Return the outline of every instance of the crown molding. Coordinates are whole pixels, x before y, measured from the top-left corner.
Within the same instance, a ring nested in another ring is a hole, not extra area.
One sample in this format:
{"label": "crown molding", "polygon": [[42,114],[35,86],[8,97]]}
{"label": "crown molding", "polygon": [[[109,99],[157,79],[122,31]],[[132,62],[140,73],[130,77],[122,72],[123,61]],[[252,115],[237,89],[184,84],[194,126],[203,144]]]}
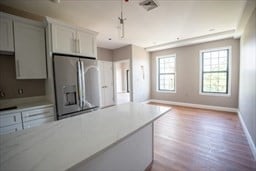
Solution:
{"label": "crown molding", "polygon": [[185,46],[202,43],[207,42],[224,39],[229,38],[233,38],[234,36],[235,30],[231,30],[227,31],[211,34],[203,36],[181,40],[167,43],[159,45],[146,48],[144,48],[148,51],[156,51],[171,48]]}

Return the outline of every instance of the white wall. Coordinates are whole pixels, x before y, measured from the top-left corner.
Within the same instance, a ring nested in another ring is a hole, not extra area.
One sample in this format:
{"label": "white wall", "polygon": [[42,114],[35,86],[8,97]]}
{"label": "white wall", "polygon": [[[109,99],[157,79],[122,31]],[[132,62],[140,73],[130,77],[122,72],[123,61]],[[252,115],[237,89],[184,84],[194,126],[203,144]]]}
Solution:
{"label": "white wall", "polygon": [[116,68],[115,70],[116,74],[115,72],[116,78],[115,76],[116,86],[116,91],[117,93],[121,93],[123,91],[122,88],[122,83],[123,85],[122,80],[123,80],[122,75],[122,67],[121,63],[117,62],[119,63],[115,63],[115,68]]}
{"label": "white wall", "polygon": [[136,46],[132,45],[132,69],[131,74],[132,72],[132,78],[131,82],[132,86],[132,101],[137,102],[142,102],[150,99],[150,60],[149,53],[143,48]]}
{"label": "white wall", "polygon": [[[167,49],[159,51],[155,51],[151,53],[151,70],[152,74],[151,81],[152,88],[151,91],[152,99],[171,101],[177,102],[199,104],[225,107],[236,108],[238,107],[238,95],[239,73],[239,54],[240,56],[239,47],[239,39],[232,39],[226,39],[209,42],[187,46]],[[232,50],[231,61],[231,96],[221,96],[201,95],[199,94],[200,86],[200,57],[200,50],[216,48],[227,47],[231,46]],[[156,59],[158,56],[169,55],[171,54],[176,54],[176,93],[172,93],[160,92],[157,91],[157,78]]]}
{"label": "white wall", "polygon": [[241,50],[240,65],[240,74],[239,95],[239,109],[242,116],[244,122],[251,136],[254,143],[255,155],[256,157],[256,9],[255,9],[246,26],[243,34],[241,38],[241,42],[240,46]]}

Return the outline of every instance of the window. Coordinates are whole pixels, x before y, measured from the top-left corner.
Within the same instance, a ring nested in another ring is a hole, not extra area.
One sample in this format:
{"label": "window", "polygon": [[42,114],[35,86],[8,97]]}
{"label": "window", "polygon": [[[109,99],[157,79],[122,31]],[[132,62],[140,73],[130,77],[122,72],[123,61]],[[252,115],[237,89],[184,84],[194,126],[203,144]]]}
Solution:
{"label": "window", "polygon": [[229,91],[230,78],[229,74],[230,72],[230,68],[229,64],[230,62],[230,58],[231,48],[221,48],[217,49],[207,50],[201,51],[201,93],[211,94],[228,95],[230,90]]}
{"label": "window", "polygon": [[158,57],[157,60],[158,76],[157,87],[157,91],[167,91],[165,92],[175,91],[175,87],[176,75],[175,71],[176,69],[175,63],[176,59],[175,55],[171,55],[171,56]]}

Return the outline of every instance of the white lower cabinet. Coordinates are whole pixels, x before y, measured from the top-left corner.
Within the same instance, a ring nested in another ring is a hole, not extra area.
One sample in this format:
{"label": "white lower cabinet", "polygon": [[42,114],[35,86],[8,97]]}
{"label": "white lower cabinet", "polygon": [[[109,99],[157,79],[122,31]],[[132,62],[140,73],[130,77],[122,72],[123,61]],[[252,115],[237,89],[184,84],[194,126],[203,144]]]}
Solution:
{"label": "white lower cabinet", "polygon": [[27,122],[23,122],[23,128],[25,129],[34,127],[39,126],[45,123],[47,123],[53,121],[54,121],[54,117],[46,117],[48,118],[43,118],[34,120]]}
{"label": "white lower cabinet", "polygon": [[30,110],[22,112],[23,128],[24,129],[35,127],[43,124],[49,122],[54,121],[54,112],[53,107],[47,107],[49,108],[44,108],[40,109]]}
{"label": "white lower cabinet", "polygon": [[12,125],[3,127],[0,128],[0,135],[8,134],[11,133],[16,132],[23,129],[22,124],[23,123],[19,123],[19,124]]}
{"label": "white lower cabinet", "polygon": [[12,113],[4,115],[1,115],[0,118],[0,135],[6,134],[14,132],[21,130],[22,130],[22,124],[21,113],[19,112],[15,112],[17,113]]}
{"label": "white lower cabinet", "polygon": [[20,130],[34,127],[39,126],[45,123],[54,121],[55,119],[54,115],[54,111],[53,107],[43,107],[45,108],[29,109],[23,109],[22,111],[18,112],[12,112],[0,115],[0,135],[12,133]]}

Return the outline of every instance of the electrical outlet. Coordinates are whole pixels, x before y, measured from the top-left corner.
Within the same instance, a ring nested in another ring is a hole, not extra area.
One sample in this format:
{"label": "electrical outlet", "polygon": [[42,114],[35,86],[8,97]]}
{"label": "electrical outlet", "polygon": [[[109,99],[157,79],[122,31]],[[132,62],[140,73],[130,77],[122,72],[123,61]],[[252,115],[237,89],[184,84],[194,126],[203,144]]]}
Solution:
{"label": "electrical outlet", "polygon": [[18,94],[20,95],[24,94],[24,90],[20,88],[18,90]]}
{"label": "electrical outlet", "polygon": [[0,97],[5,97],[5,95],[4,91],[0,89]]}

